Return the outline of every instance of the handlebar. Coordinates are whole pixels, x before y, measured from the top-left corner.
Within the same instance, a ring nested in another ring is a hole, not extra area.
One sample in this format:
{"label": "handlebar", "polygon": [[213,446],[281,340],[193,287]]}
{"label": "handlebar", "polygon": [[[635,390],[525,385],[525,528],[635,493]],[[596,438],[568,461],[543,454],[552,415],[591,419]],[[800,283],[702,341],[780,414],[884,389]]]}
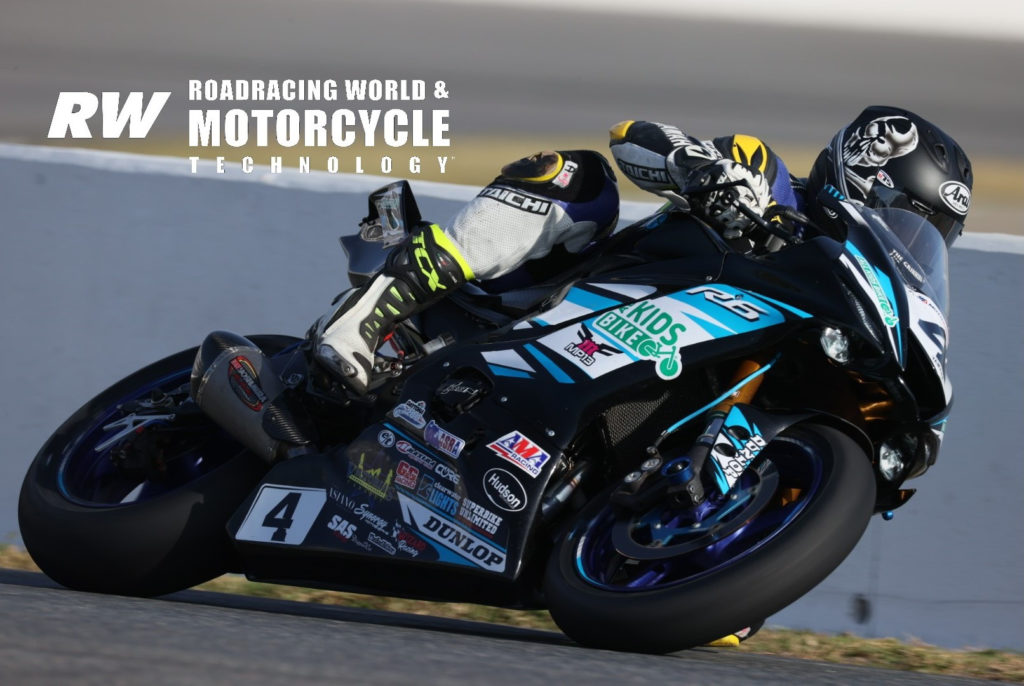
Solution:
{"label": "handlebar", "polygon": [[[756,227],[788,244],[801,242],[800,231],[795,225],[800,224],[808,226],[814,225],[806,215],[788,206],[773,205],[768,208],[763,215],[746,205],[738,202],[736,206],[739,212],[749,219]],[[677,193],[670,191],[664,191],[660,193],[683,211],[691,212],[693,207],[686,196],[707,194],[716,191],[728,189],[746,183],[740,179],[723,183],[689,186]],[[777,217],[784,221],[774,221]]]}

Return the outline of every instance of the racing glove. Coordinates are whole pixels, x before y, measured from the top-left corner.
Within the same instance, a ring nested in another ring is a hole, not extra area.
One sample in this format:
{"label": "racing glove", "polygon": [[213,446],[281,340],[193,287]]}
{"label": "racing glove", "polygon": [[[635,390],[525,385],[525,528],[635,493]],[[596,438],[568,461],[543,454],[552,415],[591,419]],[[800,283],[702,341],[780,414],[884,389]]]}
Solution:
{"label": "racing glove", "polygon": [[752,222],[737,209],[737,203],[743,203],[761,215],[776,199],[775,192],[783,194],[783,203],[795,205],[796,201],[788,181],[788,173],[779,158],[758,139],[748,136],[737,135],[701,141],[684,133],[676,127],[653,122],[624,121],[610,129],[610,148],[616,163],[626,176],[642,189],[661,195],[677,194],[688,188],[738,182],[734,187],[703,194],[694,192],[688,198],[695,213],[719,226],[727,238],[737,237],[749,228]]}
{"label": "racing glove", "polygon": [[756,170],[728,159],[722,159],[693,171],[688,179],[687,186],[708,186],[731,183],[737,185],[703,194],[695,193],[691,195],[694,210],[713,225],[721,229],[725,238],[729,239],[741,237],[752,224],[752,220],[737,208],[741,203],[761,216],[773,201],[770,188],[764,176]]}

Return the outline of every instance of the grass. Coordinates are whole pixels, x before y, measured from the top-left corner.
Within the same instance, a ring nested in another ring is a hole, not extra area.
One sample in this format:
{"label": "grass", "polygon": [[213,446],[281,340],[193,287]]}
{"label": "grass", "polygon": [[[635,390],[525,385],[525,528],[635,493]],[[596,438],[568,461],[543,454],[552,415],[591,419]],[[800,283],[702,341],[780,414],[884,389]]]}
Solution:
{"label": "grass", "polygon": [[[904,641],[893,638],[871,639],[848,635],[828,635],[785,629],[765,629],[734,650],[745,653],[766,654],[835,663],[858,665],[904,671],[1024,683],[1024,653],[1008,651],[979,649],[947,650],[913,640]],[[518,611],[461,603],[443,603],[390,598],[251,582],[234,575],[226,575],[196,587],[201,590],[401,613],[444,617],[551,631],[558,631],[548,614],[542,611]],[[1,545],[0,550],[0,567],[30,571],[39,571],[25,551],[13,545]]]}

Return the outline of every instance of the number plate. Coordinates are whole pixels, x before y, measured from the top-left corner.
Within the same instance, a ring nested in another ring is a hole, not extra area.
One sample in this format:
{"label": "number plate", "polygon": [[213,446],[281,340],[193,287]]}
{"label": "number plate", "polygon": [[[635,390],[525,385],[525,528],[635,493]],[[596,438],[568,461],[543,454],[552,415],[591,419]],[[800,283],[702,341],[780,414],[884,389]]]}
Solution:
{"label": "number plate", "polygon": [[235,536],[236,540],[295,545],[301,544],[310,530],[326,502],[327,497],[325,489],[290,487],[271,485],[263,485]]}

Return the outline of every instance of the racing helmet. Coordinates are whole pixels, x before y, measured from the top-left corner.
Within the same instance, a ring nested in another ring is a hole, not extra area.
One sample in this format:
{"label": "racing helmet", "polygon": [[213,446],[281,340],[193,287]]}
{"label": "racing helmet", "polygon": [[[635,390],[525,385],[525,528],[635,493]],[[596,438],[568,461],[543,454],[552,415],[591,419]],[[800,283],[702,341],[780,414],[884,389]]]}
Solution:
{"label": "racing helmet", "polygon": [[886,106],[867,107],[852,123],[839,130],[815,161],[807,181],[808,213],[821,224],[828,225],[831,221],[816,201],[817,195],[827,184],[833,186],[849,199],[873,208],[887,207],[908,210],[926,219],[939,230],[949,247],[961,233],[970,206],[973,177],[971,164],[961,147],[948,135],[930,122],[907,110]]}

